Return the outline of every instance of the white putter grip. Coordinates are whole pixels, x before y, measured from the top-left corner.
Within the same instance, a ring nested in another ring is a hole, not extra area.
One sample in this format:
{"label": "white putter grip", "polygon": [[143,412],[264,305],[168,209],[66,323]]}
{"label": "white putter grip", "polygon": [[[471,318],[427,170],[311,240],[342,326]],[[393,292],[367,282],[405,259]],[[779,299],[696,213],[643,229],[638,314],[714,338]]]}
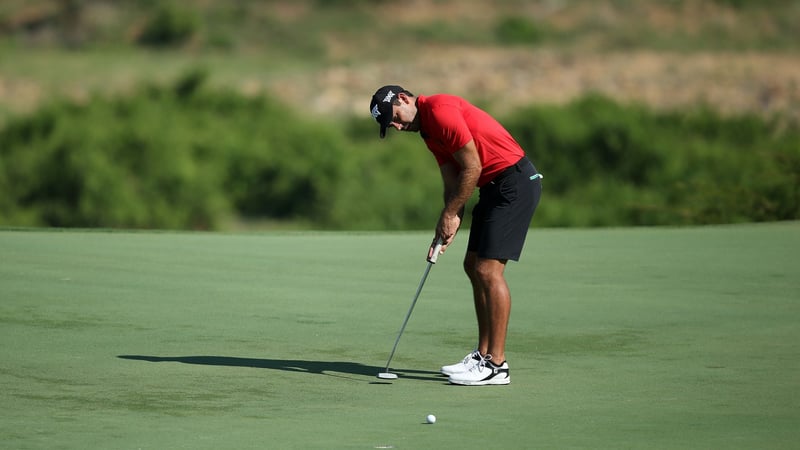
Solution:
{"label": "white putter grip", "polygon": [[438,239],[431,255],[429,259],[428,257],[428,262],[434,264],[437,262],[439,255],[441,251],[442,244],[442,240]]}

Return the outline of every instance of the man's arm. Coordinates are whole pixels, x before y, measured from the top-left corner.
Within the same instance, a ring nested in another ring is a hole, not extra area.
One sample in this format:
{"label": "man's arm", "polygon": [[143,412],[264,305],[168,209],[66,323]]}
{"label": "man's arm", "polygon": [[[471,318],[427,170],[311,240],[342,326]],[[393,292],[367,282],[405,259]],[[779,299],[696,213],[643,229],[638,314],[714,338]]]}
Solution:
{"label": "man's arm", "polygon": [[442,165],[440,169],[444,184],[444,197],[445,205],[442,211],[436,231],[436,238],[441,238],[444,244],[443,250],[452,242],[460,225],[465,205],[475,190],[482,168],[477,149],[472,140],[453,154],[458,166],[451,163]]}

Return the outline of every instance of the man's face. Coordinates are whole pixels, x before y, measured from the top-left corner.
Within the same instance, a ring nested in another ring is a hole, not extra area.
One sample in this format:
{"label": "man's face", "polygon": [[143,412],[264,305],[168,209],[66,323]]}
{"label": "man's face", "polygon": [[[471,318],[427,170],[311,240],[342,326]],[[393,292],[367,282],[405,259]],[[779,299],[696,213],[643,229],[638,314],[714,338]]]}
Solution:
{"label": "man's face", "polygon": [[393,104],[392,107],[393,112],[392,121],[390,125],[399,131],[404,131],[415,132],[419,131],[419,120],[417,120],[418,111],[414,99],[407,96],[406,94],[400,93],[397,98],[400,104],[399,105]]}

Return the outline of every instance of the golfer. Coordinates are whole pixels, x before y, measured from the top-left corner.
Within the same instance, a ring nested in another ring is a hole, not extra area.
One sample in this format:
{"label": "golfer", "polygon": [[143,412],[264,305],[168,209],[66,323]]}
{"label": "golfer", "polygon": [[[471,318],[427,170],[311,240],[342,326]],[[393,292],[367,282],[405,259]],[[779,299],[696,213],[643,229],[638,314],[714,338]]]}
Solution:
{"label": "golfer", "polygon": [[475,189],[479,188],[480,197],[472,212],[472,222],[463,268],[471,282],[478,325],[478,346],[459,363],[442,367],[440,372],[449,377],[450,383],[462,385],[504,385],[510,383],[509,367],[505,353],[506,334],[510,315],[511,299],[504,272],[508,260],[519,260],[529,226],[541,195],[541,176],[519,145],[502,125],[488,114],[460,97],[443,94],[417,97],[400,86],[389,85],[379,88],[371,99],[370,108],[372,116],[380,124],[380,137],[384,138],[388,128],[419,133],[438,163],[444,186],[444,205],[435,232],[434,243],[439,239],[443,241],[442,252],[453,242],[462,220],[465,206]]}

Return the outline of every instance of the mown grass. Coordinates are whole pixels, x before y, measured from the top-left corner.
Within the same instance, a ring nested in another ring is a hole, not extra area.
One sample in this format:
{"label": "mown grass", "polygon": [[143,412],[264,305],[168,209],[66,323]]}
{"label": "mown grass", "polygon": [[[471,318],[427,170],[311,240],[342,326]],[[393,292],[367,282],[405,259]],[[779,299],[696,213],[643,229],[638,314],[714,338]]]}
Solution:
{"label": "mown grass", "polygon": [[[1,342],[0,440],[10,448],[379,448],[448,448],[457,441],[460,448],[790,448],[798,441],[798,328],[798,223],[670,229],[533,230],[522,261],[506,270],[515,300],[508,347],[513,379],[511,386],[473,389],[449,386],[434,373],[440,364],[462,357],[474,340],[470,294],[459,264],[466,235],[433,268],[392,365],[401,379],[386,385],[373,376],[382,368],[423,269],[429,233],[272,233],[242,234],[4,230],[0,234],[0,336]],[[422,424],[429,412],[438,415],[437,425]]]}

